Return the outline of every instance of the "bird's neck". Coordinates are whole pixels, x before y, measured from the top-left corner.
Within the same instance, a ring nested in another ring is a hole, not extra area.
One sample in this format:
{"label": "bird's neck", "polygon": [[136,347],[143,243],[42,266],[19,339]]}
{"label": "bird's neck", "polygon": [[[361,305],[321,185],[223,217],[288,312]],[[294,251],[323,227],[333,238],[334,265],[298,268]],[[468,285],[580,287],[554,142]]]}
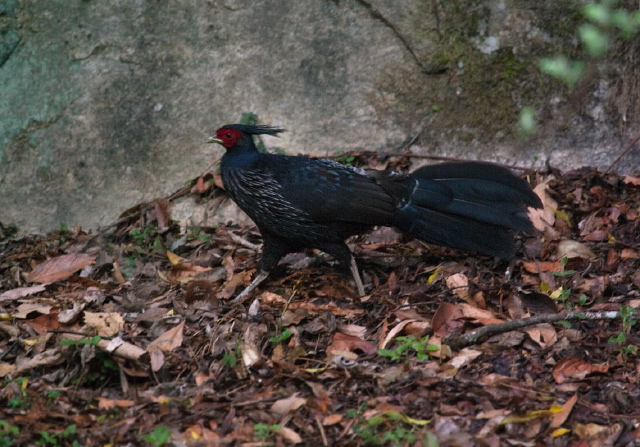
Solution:
{"label": "bird's neck", "polygon": [[240,141],[235,145],[227,150],[221,161],[221,170],[229,169],[233,170],[238,169],[248,169],[259,159],[262,154],[258,151],[255,145],[251,139],[248,139],[244,141]]}

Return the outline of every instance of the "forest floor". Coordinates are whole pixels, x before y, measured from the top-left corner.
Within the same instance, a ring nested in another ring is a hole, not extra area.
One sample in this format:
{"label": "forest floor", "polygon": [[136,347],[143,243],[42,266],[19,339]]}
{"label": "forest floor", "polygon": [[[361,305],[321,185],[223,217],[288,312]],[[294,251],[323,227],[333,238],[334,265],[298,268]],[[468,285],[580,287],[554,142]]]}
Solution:
{"label": "forest floor", "polygon": [[[640,183],[638,179],[584,169],[570,172],[529,173],[529,179],[546,206],[535,218],[542,235],[522,239],[517,257],[508,264],[474,254],[421,244],[384,227],[349,241],[362,272],[368,295],[358,298],[353,282],[325,254],[310,252],[292,255],[244,303],[231,302],[256,272],[260,241],[258,230],[231,225],[196,229],[170,219],[171,199],[140,205],[107,229],[89,233],[73,227],[43,235],[19,236],[0,224],[0,447],[9,446],[274,445],[339,446],[382,445],[407,446],[549,446],[640,445],[640,325],[636,325],[640,303]],[[222,196],[209,174],[184,192],[209,201]],[[349,161],[366,163],[370,155]]]}

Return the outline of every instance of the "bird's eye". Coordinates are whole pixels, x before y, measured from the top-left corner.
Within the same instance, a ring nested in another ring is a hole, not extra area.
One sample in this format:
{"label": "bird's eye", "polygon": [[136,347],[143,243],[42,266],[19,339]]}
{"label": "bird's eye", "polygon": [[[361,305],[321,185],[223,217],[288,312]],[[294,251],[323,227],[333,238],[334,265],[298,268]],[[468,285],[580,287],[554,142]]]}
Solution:
{"label": "bird's eye", "polygon": [[227,133],[226,132],[225,137],[230,139],[232,136],[232,134],[231,133]]}

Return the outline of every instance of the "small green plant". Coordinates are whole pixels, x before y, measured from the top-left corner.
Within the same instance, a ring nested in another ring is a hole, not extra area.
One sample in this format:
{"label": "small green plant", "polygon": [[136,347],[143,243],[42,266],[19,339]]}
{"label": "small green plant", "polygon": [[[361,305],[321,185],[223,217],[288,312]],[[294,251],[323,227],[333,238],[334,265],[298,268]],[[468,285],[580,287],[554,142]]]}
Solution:
{"label": "small green plant", "polygon": [[635,311],[631,306],[623,305],[619,311],[622,321],[622,331],[617,336],[613,336],[608,339],[608,343],[617,345],[623,355],[634,354],[637,350],[637,346],[633,345],[623,346],[627,341],[627,337],[626,334],[630,332],[632,327],[638,322],[634,319]]}
{"label": "small green plant", "polygon": [[278,344],[282,342],[287,341],[292,335],[292,334],[291,330],[287,329],[284,330],[277,335],[268,339],[269,342],[273,344]]}
{"label": "small green plant", "polygon": [[520,137],[524,139],[528,139],[532,137],[535,133],[537,129],[537,124],[535,120],[535,111],[533,107],[529,106],[524,106],[521,110],[519,117],[518,126],[518,132]]}
{"label": "small green plant", "polygon": [[[39,431],[40,439],[34,444],[38,446],[57,447],[63,445],[69,445],[68,441],[76,435],[77,429],[75,424],[70,424],[72,425],[67,426],[63,433],[49,433],[45,431]],[[69,444],[73,447],[80,447],[79,441],[74,440]]]}
{"label": "small green plant", "polygon": [[[107,354],[98,350],[92,363],[92,369],[86,373],[85,379],[87,383],[105,383],[110,378],[115,376],[119,373],[120,369],[119,365]],[[97,367],[93,366],[97,364]]]}
{"label": "small green plant", "polygon": [[[417,439],[412,429],[406,428],[411,425],[406,422],[410,419],[396,411],[389,411],[367,420],[362,417],[364,411],[368,406],[366,402],[360,405],[357,410],[347,410],[346,417],[350,419],[357,419],[351,430],[363,439],[365,445],[391,445],[395,446],[414,445]],[[419,421],[413,420],[414,423],[425,423],[428,421]]]}
{"label": "small green plant", "polygon": [[274,436],[277,430],[283,429],[280,425],[276,424],[271,425],[263,424],[254,424],[254,431],[257,438],[261,440],[265,440]]}
{"label": "small green plant", "polygon": [[56,390],[51,390],[47,392],[46,396],[47,404],[51,405],[52,404],[61,396],[60,392]]}
{"label": "small green plant", "polygon": [[30,400],[28,395],[26,389],[28,382],[28,378],[24,377],[21,377],[14,380],[7,380],[8,383],[13,382],[18,385],[19,395],[15,395],[7,400],[7,404],[6,405],[10,408],[20,409],[24,409],[29,408],[30,404]]}
{"label": "small green plant", "polygon": [[201,228],[195,227],[188,227],[187,230],[187,240],[188,240],[198,239],[206,243],[210,243],[210,242],[212,238],[211,234],[203,233]]}
{"label": "small green plant", "polygon": [[239,353],[237,350],[236,352],[230,351],[226,351],[222,358],[221,362],[223,366],[226,366],[232,369],[236,366]]}
{"label": "small green plant", "polygon": [[550,298],[564,304],[568,310],[573,310],[573,303],[569,301],[572,291],[571,287],[566,289],[562,287],[560,287],[554,291],[549,284],[543,281],[540,285],[540,291],[549,295]]}
{"label": "small green plant", "polygon": [[391,426],[386,430],[382,430],[381,434],[374,425],[357,425],[353,427],[354,432],[364,439],[365,445],[391,445],[396,446],[413,445],[416,441],[416,435],[402,425]]}
{"label": "small green plant", "polygon": [[346,156],[341,156],[336,158],[335,160],[340,163],[347,166],[353,166],[354,161],[356,160],[356,156],[344,155]]}
{"label": "small green plant", "polygon": [[143,248],[148,247],[151,245],[156,245],[156,239],[158,236],[158,229],[156,225],[150,225],[143,228],[134,228],[129,231],[129,235],[134,241],[136,245]]}
{"label": "small green plant", "polygon": [[[626,40],[631,39],[640,30],[640,11],[631,11],[621,8],[615,8],[618,0],[604,0],[599,3],[588,3],[584,6],[582,11],[585,21],[577,30],[578,36],[584,48],[589,56],[599,58],[604,57],[611,47],[612,42],[619,36]],[[552,58],[542,58],[538,64],[541,71],[563,82],[572,90],[582,76],[585,68],[585,62],[578,60],[569,60],[565,55],[559,55]]]}
{"label": "small green plant", "polygon": [[407,362],[411,352],[414,352],[416,357],[420,361],[426,361],[430,359],[430,352],[438,351],[439,347],[428,343],[429,336],[425,336],[417,339],[413,336],[401,336],[396,338],[396,341],[401,343],[394,349],[379,349],[378,354],[393,361],[397,361],[404,358]]}
{"label": "small green plant", "polygon": [[63,222],[61,222],[58,227],[58,229],[59,233],[64,234],[70,234],[71,232],[71,231],[68,224]]}
{"label": "small green plant", "polygon": [[140,436],[150,444],[155,447],[159,447],[164,445],[169,439],[171,435],[169,428],[165,426],[160,426],[156,428],[151,433]]}
{"label": "small green plant", "polygon": [[[619,0],[603,0],[599,2],[586,3],[581,10],[584,21],[576,30],[576,34],[588,56],[592,58],[601,58],[609,52],[614,41],[619,37],[625,40],[629,40],[637,34],[640,29],[640,10],[631,11],[623,8],[615,8]],[[541,72],[561,81],[572,91],[582,78],[587,65],[584,60],[577,60],[571,59],[564,54],[558,54],[553,57],[542,58],[538,62],[538,67]],[[518,125],[518,130],[521,137],[527,139],[534,135],[537,126],[534,118],[534,114],[530,107],[523,107],[520,113]]]}
{"label": "small green plant", "polygon": [[634,325],[638,322],[634,319],[635,311],[632,307],[627,305],[623,305],[620,310],[620,314],[622,319],[623,327],[623,332],[629,332]]}
{"label": "small green plant", "polygon": [[62,346],[76,346],[93,345],[97,345],[102,338],[99,336],[95,336],[93,337],[84,339],[76,340],[70,340],[68,339],[62,340],[58,343]]}
{"label": "small green plant", "polygon": [[9,447],[14,443],[15,439],[19,434],[19,428],[15,426],[12,426],[4,420],[0,420],[0,447]]}
{"label": "small green plant", "polygon": [[566,256],[560,259],[560,261],[562,268],[560,272],[553,272],[553,275],[556,276],[560,277],[564,277],[572,275],[576,273],[576,270],[565,270],[566,266],[568,262],[568,258]]}

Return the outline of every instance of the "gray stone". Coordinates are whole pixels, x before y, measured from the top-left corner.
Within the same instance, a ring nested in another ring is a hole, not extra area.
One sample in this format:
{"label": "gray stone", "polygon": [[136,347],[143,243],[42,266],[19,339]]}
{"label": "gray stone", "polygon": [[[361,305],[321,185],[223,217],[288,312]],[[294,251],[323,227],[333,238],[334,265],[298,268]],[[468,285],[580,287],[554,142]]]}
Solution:
{"label": "gray stone", "polygon": [[[320,156],[339,151],[366,150],[393,152],[409,147],[413,152],[541,166],[548,160],[562,170],[590,164],[605,169],[638,130],[638,69],[629,58],[610,59],[592,65],[584,83],[572,93],[535,68],[537,57],[558,52],[580,54],[575,34],[577,7],[574,1],[462,0],[433,1],[413,0],[303,0],[298,2],[233,0],[166,1],[14,0],[0,6],[0,222],[18,224],[24,232],[49,230],[63,223],[91,228],[113,222],[121,212],[138,203],[170,194],[204,171],[223,151],[202,141],[222,124],[237,122],[243,112],[256,112],[261,122],[289,129],[280,139],[266,138],[267,146],[277,145],[290,154],[309,153]],[[194,224],[235,217],[234,211],[211,209],[189,211],[189,207],[205,206],[185,198],[173,206],[181,218],[193,217]],[[541,128],[535,138],[525,143],[517,138],[516,120],[522,105],[534,106]],[[618,169],[637,174],[638,149],[626,156]],[[639,43],[618,46],[618,54],[631,54]]]}

